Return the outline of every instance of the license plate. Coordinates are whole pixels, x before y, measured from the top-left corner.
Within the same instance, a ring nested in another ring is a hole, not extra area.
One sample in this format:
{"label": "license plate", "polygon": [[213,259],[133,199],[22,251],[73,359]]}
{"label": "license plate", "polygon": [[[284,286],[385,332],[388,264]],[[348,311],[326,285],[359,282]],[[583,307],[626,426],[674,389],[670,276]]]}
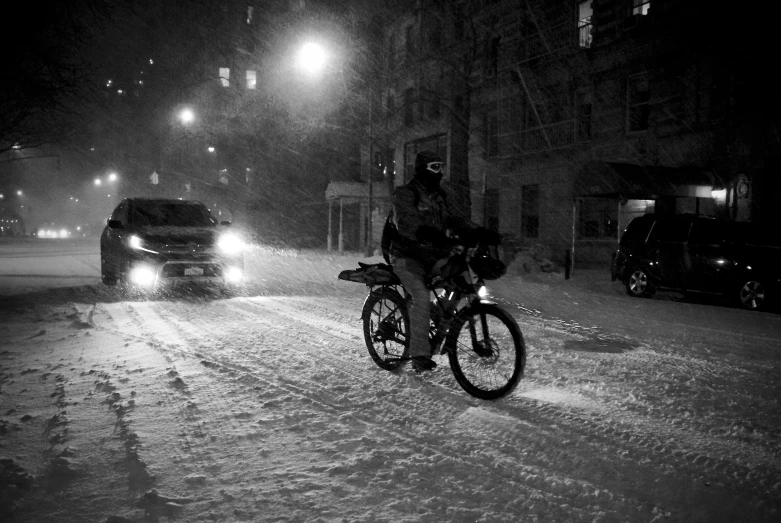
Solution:
{"label": "license plate", "polygon": [[187,276],[202,276],[203,274],[203,269],[198,267],[191,267],[189,268],[185,268],[184,271],[184,275]]}

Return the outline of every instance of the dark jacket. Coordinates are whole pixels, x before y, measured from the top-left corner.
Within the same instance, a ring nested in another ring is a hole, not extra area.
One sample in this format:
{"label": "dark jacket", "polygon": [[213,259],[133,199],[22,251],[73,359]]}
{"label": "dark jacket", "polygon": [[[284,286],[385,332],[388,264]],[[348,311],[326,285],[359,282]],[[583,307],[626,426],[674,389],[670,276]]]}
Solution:
{"label": "dark jacket", "polygon": [[434,261],[449,256],[451,244],[446,234],[447,229],[457,233],[462,230],[472,229],[471,223],[457,217],[448,202],[445,191],[440,188],[433,191],[429,190],[416,177],[408,183],[398,187],[394,191],[392,201],[394,217],[400,237],[391,247],[391,256],[397,258],[413,258],[428,264]]}

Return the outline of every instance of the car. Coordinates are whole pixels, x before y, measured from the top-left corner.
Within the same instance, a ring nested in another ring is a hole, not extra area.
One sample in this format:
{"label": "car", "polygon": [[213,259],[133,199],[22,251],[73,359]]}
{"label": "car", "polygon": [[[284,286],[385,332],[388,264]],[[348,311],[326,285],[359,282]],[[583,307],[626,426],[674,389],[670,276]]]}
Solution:
{"label": "car", "polygon": [[243,278],[245,244],[240,235],[231,228],[229,222],[220,223],[203,203],[190,200],[151,198],[126,198],[119,203],[108,218],[100,239],[101,278],[105,285],[113,286],[118,284],[139,289],[157,289],[180,282],[194,282],[219,285],[225,288],[236,287]]}
{"label": "car", "polygon": [[622,236],[611,265],[611,280],[621,280],[629,295],[635,297],[650,297],[659,289],[667,289],[690,293],[720,294],[742,307],[751,310],[765,309],[778,301],[781,289],[781,243],[778,236],[749,223],[725,220],[689,214],[666,217],[648,214],[632,219]]}

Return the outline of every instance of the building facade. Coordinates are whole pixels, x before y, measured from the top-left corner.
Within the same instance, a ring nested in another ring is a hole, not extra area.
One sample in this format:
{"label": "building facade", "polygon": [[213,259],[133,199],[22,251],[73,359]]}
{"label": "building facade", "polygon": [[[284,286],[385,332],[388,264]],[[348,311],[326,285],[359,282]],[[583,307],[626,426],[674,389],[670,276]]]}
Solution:
{"label": "building facade", "polygon": [[572,254],[576,267],[606,267],[622,230],[634,216],[646,213],[693,213],[774,225],[780,223],[772,202],[781,201],[778,140],[779,106],[762,77],[763,32],[760,12],[720,13],[700,1],[667,0],[503,1],[421,2],[409,2],[406,14],[397,16],[385,29],[387,80],[381,98],[384,112],[374,125],[382,125],[385,155],[366,155],[375,166],[384,157],[389,183],[397,185],[409,179],[415,152],[422,148],[439,149],[448,162],[448,180],[456,191],[467,189],[471,219],[501,232],[508,243],[516,246],[547,245],[559,263]]}

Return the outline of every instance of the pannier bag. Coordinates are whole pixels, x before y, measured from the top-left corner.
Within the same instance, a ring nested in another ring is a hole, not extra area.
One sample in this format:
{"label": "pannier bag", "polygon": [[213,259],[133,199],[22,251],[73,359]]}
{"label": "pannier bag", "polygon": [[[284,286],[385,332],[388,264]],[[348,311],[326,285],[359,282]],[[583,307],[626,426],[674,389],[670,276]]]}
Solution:
{"label": "pannier bag", "polygon": [[399,278],[393,271],[392,267],[383,263],[375,264],[365,264],[359,261],[359,269],[345,270],[340,273],[338,278],[342,280],[366,284],[367,285],[401,285]]}

